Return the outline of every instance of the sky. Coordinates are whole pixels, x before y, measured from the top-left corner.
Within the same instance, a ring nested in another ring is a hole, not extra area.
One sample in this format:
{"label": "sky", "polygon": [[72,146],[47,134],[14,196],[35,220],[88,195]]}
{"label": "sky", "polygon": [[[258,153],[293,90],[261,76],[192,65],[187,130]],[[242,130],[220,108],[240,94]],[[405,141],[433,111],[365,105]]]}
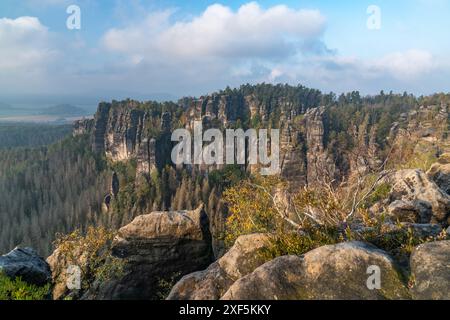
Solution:
{"label": "sky", "polygon": [[[450,91],[450,0],[392,0],[350,1],[312,0],[284,1],[262,0],[258,1],[160,0],[0,0],[0,97],[46,97],[51,96],[90,97],[109,100],[128,97],[140,99],[162,99],[205,94],[230,86],[235,87],[245,83],[279,83],[300,84],[326,91],[343,92],[358,90],[364,94],[373,94],[382,90],[398,92],[408,91],[418,95]],[[74,21],[66,8],[74,4],[80,8],[80,29],[68,29],[67,20]]]}

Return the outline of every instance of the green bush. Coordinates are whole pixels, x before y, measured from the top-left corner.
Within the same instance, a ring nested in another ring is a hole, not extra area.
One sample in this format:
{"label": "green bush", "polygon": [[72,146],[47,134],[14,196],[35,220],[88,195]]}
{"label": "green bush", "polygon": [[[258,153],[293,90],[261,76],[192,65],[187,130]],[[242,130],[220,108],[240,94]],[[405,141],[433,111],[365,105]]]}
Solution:
{"label": "green bush", "polygon": [[392,188],[390,184],[386,183],[380,183],[382,184],[378,185],[371,195],[367,198],[365,205],[366,208],[369,208],[376,203],[384,199],[388,198]]}
{"label": "green bush", "polygon": [[0,300],[46,300],[49,296],[50,288],[49,284],[43,287],[40,287],[26,283],[19,278],[13,280],[8,277],[2,273],[0,273]]}

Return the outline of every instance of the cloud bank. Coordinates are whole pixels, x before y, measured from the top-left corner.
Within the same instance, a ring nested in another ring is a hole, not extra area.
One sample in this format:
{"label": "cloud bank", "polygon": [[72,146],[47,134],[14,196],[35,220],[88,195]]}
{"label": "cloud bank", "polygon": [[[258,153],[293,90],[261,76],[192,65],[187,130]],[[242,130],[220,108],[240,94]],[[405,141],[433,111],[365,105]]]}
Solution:
{"label": "cloud bank", "polygon": [[[64,92],[76,89],[78,93],[87,90],[115,93],[122,92],[150,94],[156,92],[165,92],[175,95],[202,94],[228,86],[237,86],[243,83],[278,82],[299,83],[324,90],[342,91],[357,90],[372,93],[382,89],[428,91],[436,91],[435,84],[443,78],[450,76],[450,67],[444,60],[423,49],[412,48],[399,52],[392,52],[376,58],[366,59],[356,56],[342,56],[337,49],[328,47],[324,40],[327,29],[327,18],[319,10],[293,9],[281,4],[263,9],[254,1],[235,10],[223,5],[215,4],[208,7],[199,15],[181,19],[175,10],[150,11],[141,21],[134,21],[123,26],[109,29],[98,40],[97,45],[93,47],[66,45],[35,17],[6,18],[0,19],[0,74],[0,85],[4,90],[23,91],[33,89]],[[437,70],[440,75],[434,82],[429,80]],[[79,43],[84,43],[83,38],[78,38]]]}
{"label": "cloud bank", "polygon": [[169,60],[173,59],[177,61],[196,60],[207,58],[213,58],[230,60],[237,59],[280,59],[296,53],[305,41],[315,39],[323,33],[325,26],[325,19],[317,10],[294,10],[282,5],[275,6],[263,11],[257,3],[253,2],[242,6],[235,12],[225,6],[217,4],[208,7],[203,14],[189,21],[170,23],[171,11],[150,14],[143,23],[122,29],[113,29],[107,32],[103,40],[107,49],[135,56],[139,56],[143,59],[155,59],[155,55],[160,55]]}

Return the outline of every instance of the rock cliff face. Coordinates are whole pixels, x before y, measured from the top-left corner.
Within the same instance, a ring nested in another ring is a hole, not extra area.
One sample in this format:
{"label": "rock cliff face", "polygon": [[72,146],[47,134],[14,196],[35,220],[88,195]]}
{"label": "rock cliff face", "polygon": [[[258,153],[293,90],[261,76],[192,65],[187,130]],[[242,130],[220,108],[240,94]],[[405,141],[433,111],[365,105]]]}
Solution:
{"label": "rock cliff face", "polygon": [[[169,155],[158,153],[158,150],[167,150],[167,145],[170,144],[170,136],[166,135],[171,131],[171,117],[170,113],[164,113],[160,116],[151,115],[151,111],[147,111],[143,109],[143,104],[132,100],[128,100],[123,102],[103,103],[100,104],[90,129],[92,137],[92,146],[94,151],[100,153],[104,153],[108,159],[114,162],[124,161],[135,159],[137,166],[137,175],[147,175],[156,170],[164,165],[164,159]],[[78,124],[74,134],[83,131]]]}
{"label": "rock cliff face", "polygon": [[205,268],[212,260],[211,236],[209,232],[209,222],[202,206],[196,210],[190,211],[162,212],[155,212],[137,217],[133,222],[120,229],[113,245],[113,255],[125,261],[124,275],[118,279],[110,280],[106,282],[98,282],[85,294],[84,299],[116,300],[131,299],[156,299],[158,294],[160,281],[182,276],[191,272]]}
{"label": "rock cliff face", "polygon": [[306,177],[308,185],[314,185],[330,181],[323,181],[326,179],[333,180],[336,174],[336,168],[333,161],[324,146],[324,122],[323,124],[324,107],[308,110],[305,116],[306,144],[306,155],[307,173]]}
{"label": "rock cliff face", "polygon": [[[74,135],[90,132],[92,137],[92,146],[94,151],[104,154],[113,162],[135,159],[137,164],[137,175],[144,175],[160,168],[169,161],[173,144],[170,139],[174,118],[186,128],[193,130],[195,121],[201,121],[206,129],[211,127],[220,129],[233,128],[239,122],[242,128],[252,128],[255,124],[259,128],[279,128],[281,132],[280,159],[281,175],[290,181],[294,187],[301,187],[308,183],[315,184],[325,174],[337,175],[337,170],[324,144],[323,107],[310,109],[304,116],[303,120],[296,119],[303,110],[294,108],[291,103],[282,99],[273,105],[262,102],[254,95],[239,97],[222,94],[217,94],[196,99],[188,98],[180,100],[176,107],[178,111],[174,115],[174,110],[157,115],[143,103],[130,100],[110,103],[101,103],[93,120],[77,122],[74,129]],[[223,167],[219,165],[204,166],[196,168],[205,173]],[[255,169],[249,166],[249,170]]]}
{"label": "rock cliff face", "polygon": [[82,119],[74,122],[73,129],[73,136],[83,135],[85,134],[89,134],[92,132],[94,125],[95,124],[94,119]]}

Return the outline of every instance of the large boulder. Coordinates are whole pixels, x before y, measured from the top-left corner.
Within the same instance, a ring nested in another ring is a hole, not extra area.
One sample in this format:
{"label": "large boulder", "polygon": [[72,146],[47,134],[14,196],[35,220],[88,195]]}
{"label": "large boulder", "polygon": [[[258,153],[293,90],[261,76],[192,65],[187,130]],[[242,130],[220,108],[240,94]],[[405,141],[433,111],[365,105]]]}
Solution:
{"label": "large boulder", "polygon": [[430,180],[426,174],[421,170],[406,169],[393,172],[387,176],[384,182],[388,183],[392,186],[390,196],[391,205],[389,211],[402,222],[435,223],[440,223],[445,224],[450,211],[450,197],[436,185],[434,181]]}
{"label": "large boulder", "polygon": [[269,260],[267,256],[263,254],[270,244],[268,235],[262,234],[253,234],[239,237],[232,248],[221,258],[206,269],[206,270],[187,275],[180,280],[174,287],[169,295],[168,300],[218,300],[236,280],[250,273],[256,268]]}
{"label": "large boulder", "polygon": [[411,224],[405,223],[401,225],[404,228],[410,229],[413,233],[414,237],[420,238],[422,239],[426,239],[431,237],[436,238],[440,236],[443,230],[444,230],[440,224]]}
{"label": "large boulder", "polygon": [[156,212],[138,217],[128,225],[120,229],[114,242],[112,251],[114,256],[121,259],[125,262],[124,275],[118,279],[96,283],[83,298],[88,299],[158,299],[161,288],[159,282],[166,281],[206,268],[212,261],[211,237],[208,228],[208,219],[202,206],[196,210],[190,211]]}
{"label": "large boulder", "polygon": [[390,216],[394,217],[397,220],[404,222],[419,222],[426,221],[431,219],[431,214],[421,215],[422,212],[429,212],[429,207],[425,208],[425,211],[420,209],[420,203],[415,203],[407,201],[399,200],[395,200],[394,202],[390,203],[387,209]]}
{"label": "large boulder", "polygon": [[445,163],[437,162],[439,163],[434,164],[427,173],[428,177],[436,183],[446,194],[450,195],[450,163]]}
{"label": "large boulder", "polygon": [[19,277],[25,282],[39,286],[45,285],[51,281],[51,273],[49,265],[38,255],[36,251],[31,248],[16,248],[7,254],[0,257],[0,272],[13,279]]}
{"label": "large boulder", "polygon": [[[236,281],[224,295],[222,300],[296,300],[325,299],[329,300],[352,299],[374,300],[379,299],[409,299],[409,294],[395,263],[389,255],[373,246],[362,242],[348,242],[318,248],[301,256],[286,256],[275,259],[259,267],[252,273]],[[368,282],[372,283],[370,278],[372,269],[378,267],[380,271],[381,289],[375,289],[368,285]]]}
{"label": "large boulder", "polygon": [[441,241],[422,244],[415,248],[411,256],[411,275],[413,282],[411,290],[413,298],[423,300],[437,299],[444,300],[450,300],[450,241]]}

